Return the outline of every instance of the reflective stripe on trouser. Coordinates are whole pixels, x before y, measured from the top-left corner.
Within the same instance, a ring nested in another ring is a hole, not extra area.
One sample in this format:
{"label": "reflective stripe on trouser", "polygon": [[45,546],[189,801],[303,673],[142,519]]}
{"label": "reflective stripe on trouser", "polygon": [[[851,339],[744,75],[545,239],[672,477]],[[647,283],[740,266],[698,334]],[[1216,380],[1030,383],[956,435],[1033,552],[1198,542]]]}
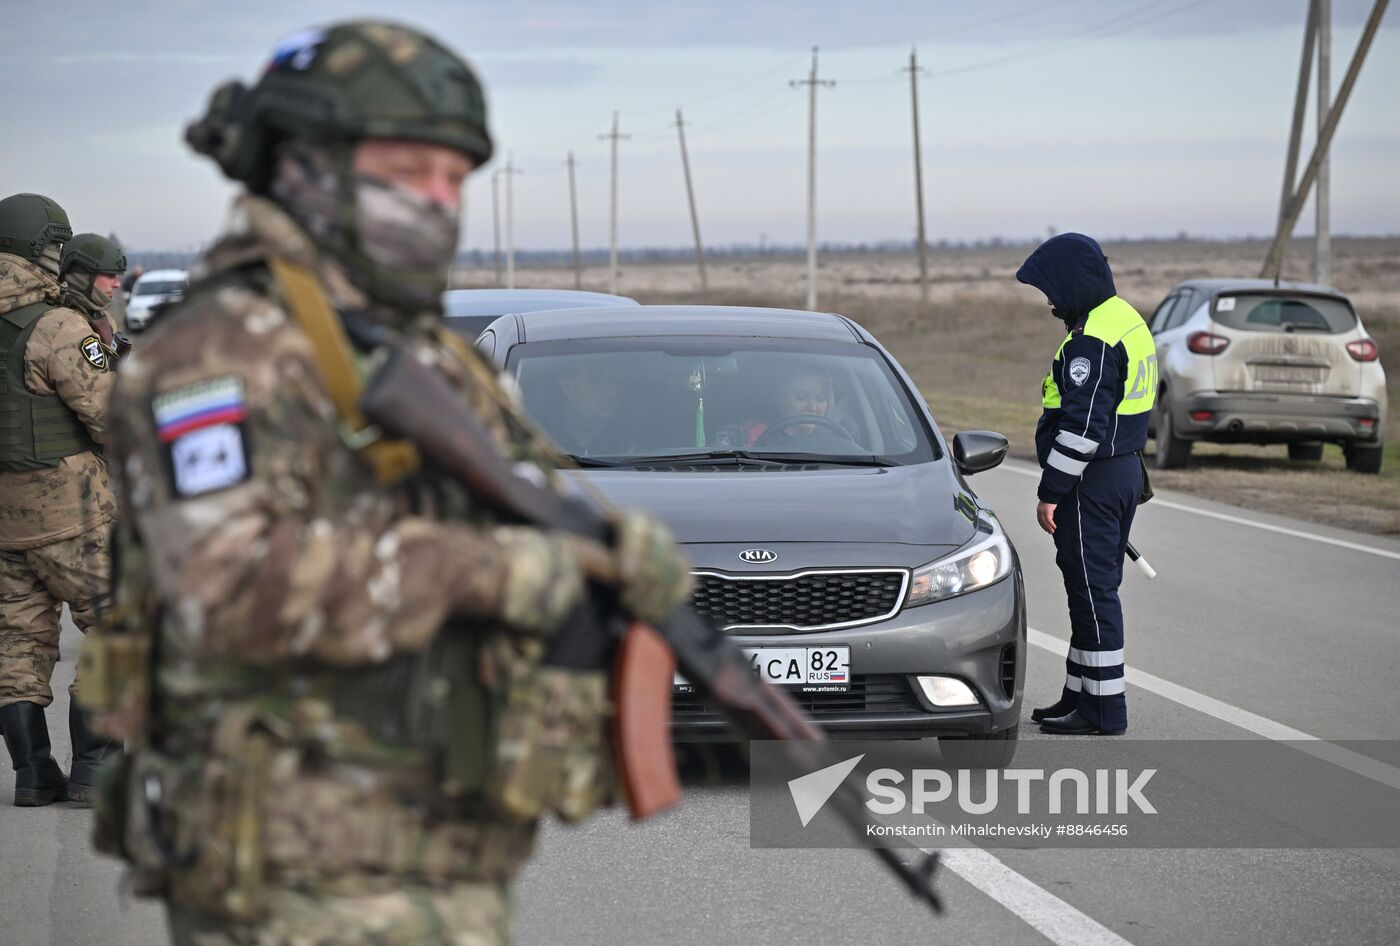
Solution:
{"label": "reflective stripe on trouser", "polygon": [[[59,653],[61,604],[68,604],[75,623],[84,632],[96,623],[104,601],[94,596],[105,595],[109,582],[108,528],[105,524],[73,537],[25,550],[0,550],[0,706],[18,702],[33,702],[45,707],[53,701],[49,682]],[[78,681],[76,676],[69,693],[77,692]]]}
{"label": "reflective stripe on trouser", "polygon": [[1123,729],[1127,723],[1124,683],[1124,620],[1118,590],[1122,580],[1123,560],[1141,486],[1141,464],[1136,454],[1090,461],[1078,486],[1055,510],[1057,562],[1062,574],[1067,594],[1071,627],[1071,646],[1066,661],[1066,680],[1060,703],[1064,706],[1076,707],[1084,718],[1104,729]]}

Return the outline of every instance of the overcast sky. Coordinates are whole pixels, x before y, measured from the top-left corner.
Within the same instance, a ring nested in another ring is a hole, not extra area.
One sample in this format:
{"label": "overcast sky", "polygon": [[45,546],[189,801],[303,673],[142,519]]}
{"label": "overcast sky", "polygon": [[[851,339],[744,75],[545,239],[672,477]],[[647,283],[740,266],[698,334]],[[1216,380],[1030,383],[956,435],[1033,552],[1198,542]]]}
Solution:
{"label": "overcast sky", "polygon": [[[306,26],[383,13],[428,30],[472,60],[486,82],[501,166],[509,150],[524,172],[514,179],[517,245],[531,249],[568,246],[566,153],[577,153],[582,240],[587,247],[607,244],[608,151],[599,139],[617,108],[629,140],[621,143],[620,236],[623,246],[685,245],[690,237],[673,111],[684,106],[703,233],[707,243],[805,240],[806,92],[787,83],[808,73],[812,45],[820,45],[820,75],[838,83],[818,94],[818,230],[823,241],[910,239],[915,229],[909,85],[901,70],[914,44],[927,74],[919,86],[929,238],[1033,237],[1051,226],[1111,237],[1188,233],[1221,237],[1270,232],[1276,215],[1307,0],[842,0],[692,0],[686,3],[627,0],[400,0],[392,5],[332,0],[131,0],[127,2],[0,0],[0,56],[8,72],[0,190],[45,192],[65,205],[77,230],[117,231],[133,249],[183,248],[205,242],[220,226],[233,187],[181,143],[182,130],[221,79],[256,77],[279,38]],[[1392,10],[1370,53],[1332,149],[1333,232],[1400,233],[1400,24]],[[1339,87],[1372,0],[1334,0],[1333,87]],[[491,246],[490,168],[469,182],[465,248]],[[1313,229],[1310,210],[1298,232]]]}

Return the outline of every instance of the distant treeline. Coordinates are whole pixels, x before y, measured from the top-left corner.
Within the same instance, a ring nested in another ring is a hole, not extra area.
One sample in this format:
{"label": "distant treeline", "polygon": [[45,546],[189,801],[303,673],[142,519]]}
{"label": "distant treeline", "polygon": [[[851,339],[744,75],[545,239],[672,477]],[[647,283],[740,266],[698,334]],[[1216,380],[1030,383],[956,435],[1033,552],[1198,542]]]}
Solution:
{"label": "distant treeline", "polygon": [[[705,247],[706,259],[798,258],[806,254],[806,244],[732,243]],[[886,240],[873,242],[826,242],[819,244],[820,255],[902,254],[915,252],[915,243],[909,240]],[[932,252],[962,251],[1035,246],[1045,236],[1022,238],[994,237],[967,241],[942,239],[928,243]],[[197,251],[128,251],[129,262],[149,270],[160,268],[187,268],[199,255]],[[663,262],[689,262],[694,256],[693,246],[619,249],[619,260],[632,263]],[[1266,242],[1269,236],[1218,238],[1180,233],[1171,237],[1108,238],[1105,243],[1119,245],[1185,243],[1191,242],[1216,243]],[[515,250],[516,265],[566,266],[572,263],[572,251],[567,249]],[[490,267],[494,266],[494,252],[490,249],[470,249],[457,254],[456,263],[463,266]],[[609,255],[607,247],[581,249],[580,258],[585,265],[606,265]],[[1299,243],[1311,241],[1311,235],[1300,235],[1293,238]],[[1349,239],[1338,235],[1334,239]]]}

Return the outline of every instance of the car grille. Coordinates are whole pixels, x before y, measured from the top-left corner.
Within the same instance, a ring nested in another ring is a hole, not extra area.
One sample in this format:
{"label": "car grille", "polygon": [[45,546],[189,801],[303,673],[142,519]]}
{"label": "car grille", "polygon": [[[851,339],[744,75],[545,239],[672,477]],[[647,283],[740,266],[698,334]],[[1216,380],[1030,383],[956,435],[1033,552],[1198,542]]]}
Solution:
{"label": "car grille", "polygon": [[[906,714],[928,714],[911,690],[907,676],[894,674],[855,675],[846,692],[801,692],[793,688],[785,688],[795,703],[811,717],[859,715],[883,716]],[[697,692],[673,694],[672,715],[675,722],[690,722],[720,720],[723,715],[703,701]]]}
{"label": "car grille", "polygon": [[725,628],[779,628],[798,631],[807,631],[854,626],[886,619],[896,613],[902,604],[908,573],[902,569],[870,569],[862,570],[804,572],[788,576],[734,576],[710,572],[696,572],[696,589],[691,601],[696,611]]}

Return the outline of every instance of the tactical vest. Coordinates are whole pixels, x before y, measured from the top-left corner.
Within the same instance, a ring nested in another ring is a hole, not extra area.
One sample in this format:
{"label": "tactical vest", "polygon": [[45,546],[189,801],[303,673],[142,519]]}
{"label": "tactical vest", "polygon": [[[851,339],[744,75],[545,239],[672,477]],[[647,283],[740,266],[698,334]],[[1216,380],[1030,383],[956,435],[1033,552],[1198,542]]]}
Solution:
{"label": "tactical vest", "polygon": [[40,301],[0,316],[0,403],[0,471],[32,470],[57,466],[61,458],[93,450],[95,445],[86,427],[72,409],[56,395],[36,395],[27,389],[24,382],[27,343],[40,319],[54,307]]}
{"label": "tactical vest", "polygon": [[[1147,413],[1153,409],[1158,383],[1158,373],[1156,353],[1151,334],[1141,316],[1124,299],[1114,296],[1092,310],[1087,317],[1082,331],[1084,335],[1101,340],[1110,348],[1121,344],[1126,352],[1127,364],[1123,396],[1116,408],[1116,413],[1123,416]],[[1043,381],[1043,407],[1048,410],[1061,408],[1061,396],[1053,368]],[[1064,347],[1073,336],[1070,332],[1055,354],[1054,362],[1058,364],[1062,359]]]}

